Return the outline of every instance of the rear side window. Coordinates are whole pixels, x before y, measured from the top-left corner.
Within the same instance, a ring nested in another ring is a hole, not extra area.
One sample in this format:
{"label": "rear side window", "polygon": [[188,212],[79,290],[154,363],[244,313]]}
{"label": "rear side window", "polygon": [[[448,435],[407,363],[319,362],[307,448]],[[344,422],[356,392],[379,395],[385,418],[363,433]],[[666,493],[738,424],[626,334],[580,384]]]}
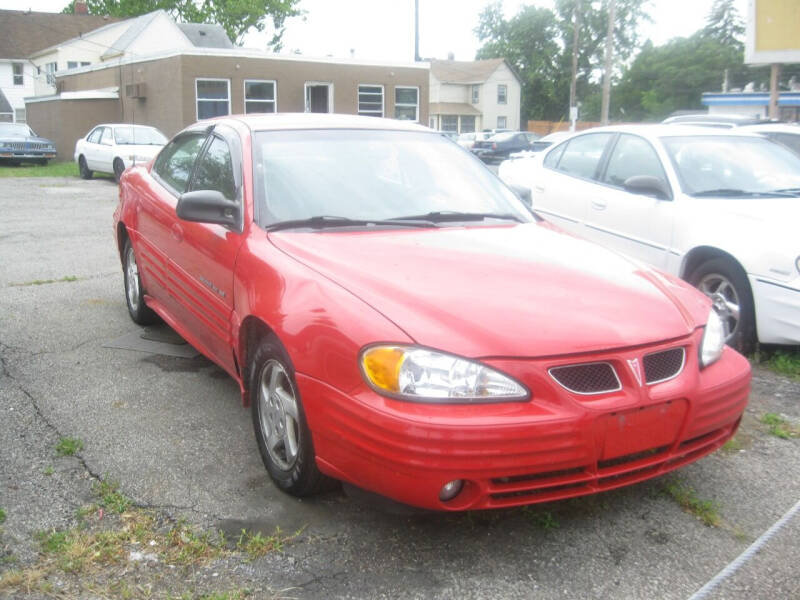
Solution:
{"label": "rear side window", "polygon": [[593,179],[596,173],[607,144],[613,134],[609,133],[599,133],[579,136],[569,140],[555,168],[567,174],[587,179]]}
{"label": "rear side window", "polygon": [[627,179],[634,176],[651,176],[666,182],[666,178],[660,161],[653,147],[644,139],[634,135],[622,134],[618,140],[610,156],[603,181],[613,186],[622,187]]}
{"label": "rear side window", "polygon": [[104,144],[109,145],[113,144],[113,136],[111,128],[107,127],[103,129],[103,132],[100,141],[100,143]]}
{"label": "rear side window", "polygon": [[160,180],[179,194],[185,192],[197,157],[205,140],[205,134],[188,134],[172,141],[160,153],[154,165],[153,170]]}
{"label": "rear side window", "polygon": [[796,134],[786,133],[776,133],[768,135],[769,138],[782,144],[799,155],[800,153],[800,131]]}
{"label": "rear side window", "polygon": [[[546,167],[555,169],[566,147],[566,143],[558,146],[549,152],[545,158],[543,163]],[[533,151],[542,151],[549,147],[553,143],[545,141],[536,141],[533,146]]]}
{"label": "rear side window", "polygon": [[220,192],[229,200],[234,200],[236,196],[236,191],[231,156],[230,150],[226,142],[215,136],[198,162],[192,182],[191,190],[215,190]]}
{"label": "rear side window", "polygon": [[100,127],[92,131],[90,135],[88,136],[87,141],[91,143],[99,143],[102,133],[104,128]]}

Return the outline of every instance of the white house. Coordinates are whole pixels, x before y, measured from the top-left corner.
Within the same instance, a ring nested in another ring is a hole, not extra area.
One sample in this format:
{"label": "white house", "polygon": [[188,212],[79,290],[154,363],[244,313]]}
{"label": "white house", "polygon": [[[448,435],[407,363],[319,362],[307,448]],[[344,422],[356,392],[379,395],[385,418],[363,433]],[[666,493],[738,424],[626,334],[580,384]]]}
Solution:
{"label": "white house", "polygon": [[0,10],[0,121],[26,122],[24,97],[34,95],[37,81],[42,77],[29,57],[32,53],[66,39],[79,36],[116,20],[107,17],[84,14],[66,14],[11,10]]}
{"label": "white house", "polygon": [[221,26],[201,24],[178,24],[162,9],[141,16],[110,24],[35,52],[30,55],[31,62],[46,76],[36,80],[35,96],[48,95],[56,92],[54,85],[56,72],[92,65],[114,59],[131,58],[167,51],[186,49],[197,47],[232,48],[232,44]]}
{"label": "white house", "polygon": [[463,133],[498,128],[520,130],[521,84],[518,76],[504,58],[472,61],[430,60],[430,86],[429,127],[439,130]]}

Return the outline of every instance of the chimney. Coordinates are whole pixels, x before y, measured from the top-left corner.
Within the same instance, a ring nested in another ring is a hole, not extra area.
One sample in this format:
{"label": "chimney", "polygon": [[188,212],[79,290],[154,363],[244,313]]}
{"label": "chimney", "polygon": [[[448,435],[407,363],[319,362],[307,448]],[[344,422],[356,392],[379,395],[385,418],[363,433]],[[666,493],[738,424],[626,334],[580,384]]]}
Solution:
{"label": "chimney", "polygon": [[86,2],[82,0],[75,0],[74,5],[74,15],[88,15],[88,7]]}

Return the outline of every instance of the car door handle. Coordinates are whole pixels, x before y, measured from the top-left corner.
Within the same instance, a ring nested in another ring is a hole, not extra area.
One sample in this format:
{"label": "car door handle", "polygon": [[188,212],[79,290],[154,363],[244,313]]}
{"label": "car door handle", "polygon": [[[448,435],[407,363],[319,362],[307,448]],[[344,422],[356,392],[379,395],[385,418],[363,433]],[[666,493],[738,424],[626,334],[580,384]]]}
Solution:
{"label": "car door handle", "polygon": [[596,210],[604,210],[607,208],[607,204],[604,202],[597,201],[592,199],[591,204],[592,208]]}
{"label": "car door handle", "polygon": [[176,241],[181,242],[183,239],[183,228],[178,224],[176,223],[172,225],[171,232],[172,236]]}

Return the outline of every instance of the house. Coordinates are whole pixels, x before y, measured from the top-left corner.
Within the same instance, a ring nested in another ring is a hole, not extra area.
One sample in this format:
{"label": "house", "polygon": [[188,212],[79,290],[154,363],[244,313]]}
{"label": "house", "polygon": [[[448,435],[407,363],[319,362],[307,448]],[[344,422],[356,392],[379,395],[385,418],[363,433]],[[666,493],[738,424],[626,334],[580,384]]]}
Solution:
{"label": "house", "polygon": [[428,123],[429,63],[400,64],[328,58],[309,58],[297,55],[279,55],[239,48],[202,48],[192,47],[145,55],[134,54],[54,74],[58,93],[26,99],[29,122],[37,132],[55,141],[60,160],[69,160],[76,141],[99,122],[130,122],[155,126],[170,136],[195,121],[221,115],[257,112],[333,112],[405,119]]}
{"label": "house", "polygon": [[[703,93],[701,101],[703,105],[708,107],[709,114],[735,114],[760,118],[768,118],[770,93],[765,91],[733,91],[729,92],[719,92]],[[800,121],[800,90],[796,91],[780,91],[778,98],[778,107],[780,114],[780,119],[786,121]]]}
{"label": "house", "polygon": [[516,130],[520,129],[521,95],[521,82],[519,77],[504,58],[472,61],[430,60],[430,106],[429,127],[440,130],[462,133],[499,128]]}
{"label": "house", "polygon": [[0,121],[26,122],[24,97],[35,95],[37,84],[45,78],[29,58],[34,53],[68,39],[80,36],[117,20],[108,17],[83,14],[64,14],[9,10],[0,10]]}
{"label": "house", "polygon": [[202,24],[178,24],[163,10],[157,10],[137,17],[107,24],[94,30],[60,42],[32,53],[29,58],[36,67],[45,73],[47,77],[38,79],[39,84],[34,91],[37,96],[55,93],[55,77],[57,72],[88,66],[128,57],[136,57],[164,51],[187,49],[198,47],[233,48],[232,43],[221,26]]}

